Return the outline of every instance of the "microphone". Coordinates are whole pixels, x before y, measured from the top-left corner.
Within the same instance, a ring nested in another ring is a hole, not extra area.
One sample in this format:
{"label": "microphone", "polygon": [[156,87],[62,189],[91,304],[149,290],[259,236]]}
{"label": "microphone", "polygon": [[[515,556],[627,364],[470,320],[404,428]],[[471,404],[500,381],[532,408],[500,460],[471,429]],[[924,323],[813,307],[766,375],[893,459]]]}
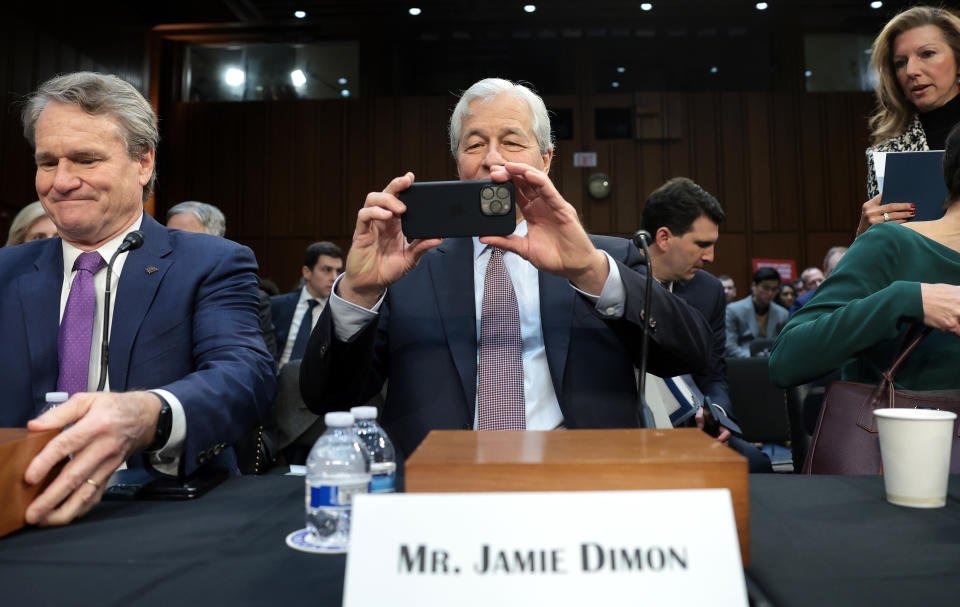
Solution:
{"label": "microphone", "polygon": [[140,248],[144,243],[144,235],[142,231],[136,230],[127,234],[116,251],[111,257],[107,266],[102,338],[101,351],[100,374],[98,385],[96,391],[102,391],[105,385],[109,361],[109,329],[110,321],[112,270],[115,261],[120,254]]}
{"label": "microphone", "polygon": [[643,250],[648,255],[647,259],[649,259],[646,243],[652,242],[652,236],[647,230],[639,229],[634,234],[631,241],[639,248]]}
{"label": "microphone", "polygon": [[641,338],[641,365],[639,369],[639,380],[637,406],[636,414],[638,426],[642,428],[651,428],[656,427],[652,412],[645,401],[646,372],[648,353],[648,340],[651,299],[651,293],[653,289],[653,283],[652,260],[647,243],[652,242],[652,236],[647,230],[639,229],[633,234],[632,241],[638,248],[643,249],[647,268],[645,283],[645,294],[642,315],[643,324]]}

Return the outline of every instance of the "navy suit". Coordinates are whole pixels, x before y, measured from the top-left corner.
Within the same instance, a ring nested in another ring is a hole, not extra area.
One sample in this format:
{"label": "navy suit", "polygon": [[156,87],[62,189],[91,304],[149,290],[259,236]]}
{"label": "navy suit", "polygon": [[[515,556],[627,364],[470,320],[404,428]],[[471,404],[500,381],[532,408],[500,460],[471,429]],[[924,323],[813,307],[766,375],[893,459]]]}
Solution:
{"label": "navy suit", "polygon": [[[222,238],[168,230],[145,214],[141,228],[145,236],[144,246],[127,254],[117,289],[111,324],[109,375],[110,391],[117,392],[162,388],[177,396],[184,408],[187,430],[180,463],[180,473],[189,474],[208,460],[237,471],[231,445],[265,418],[276,389],[273,363],[260,336],[256,268],[253,251]],[[62,243],[59,237],[0,250],[0,382],[6,396],[0,410],[0,426],[24,426],[44,401],[45,393],[56,389],[58,370],[57,342],[63,271]]]}
{"label": "navy suit", "polygon": [[[389,378],[386,400],[381,417],[382,424],[402,453],[410,454],[431,429],[466,429],[473,428],[477,377],[477,345],[472,238],[450,238],[425,255],[411,272],[388,288],[379,319],[347,343],[334,338],[330,305],[322,312],[301,365],[301,388],[306,404],[316,413],[340,409],[369,400]],[[595,312],[594,304],[576,292],[565,278],[539,272],[541,327],[552,381],[567,428],[636,427],[636,367],[641,357],[640,339],[645,273],[637,247],[622,238],[593,237],[594,243],[617,259],[626,294],[624,318],[608,321]],[[706,364],[709,353],[709,331],[701,315],[655,283],[652,299],[648,369],[665,376],[698,371]]]}
{"label": "navy suit", "polygon": [[699,269],[691,280],[674,282],[673,293],[685,301],[702,314],[709,324],[712,336],[710,361],[704,371],[693,375],[694,381],[704,395],[710,397],[711,401],[728,409],[731,403],[726,378],[726,366],[724,358],[725,344],[725,316],[726,302],[722,284],[713,274]]}
{"label": "navy suit", "polygon": [[299,301],[302,289],[299,289],[293,292],[275,296],[270,298],[270,304],[277,344],[276,355],[277,362],[282,356],[284,351],[297,304]]}
{"label": "navy suit", "polygon": [[[673,293],[683,299],[702,314],[709,324],[712,332],[712,350],[709,364],[702,373],[693,374],[693,379],[700,391],[714,403],[719,404],[732,416],[733,410],[726,377],[725,348],[726,333],[725,324],[726,301],[722,283],[714,276],[705,270],[699,270],[690,281],[674,282]],[[747,458],[750,473],[773,472],[769,457],[751,444],[736,436],[731,436],[729,440],[730,447]]]}

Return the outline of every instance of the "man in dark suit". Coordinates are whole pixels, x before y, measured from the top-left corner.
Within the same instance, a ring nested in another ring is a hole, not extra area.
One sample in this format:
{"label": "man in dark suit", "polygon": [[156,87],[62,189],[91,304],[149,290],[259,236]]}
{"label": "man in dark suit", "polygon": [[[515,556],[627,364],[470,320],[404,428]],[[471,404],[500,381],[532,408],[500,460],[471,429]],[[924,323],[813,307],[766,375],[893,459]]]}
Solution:
{"label": "man in dark suit", "polygon": [[[723,284],[702,267],[714,259],[715,246],[719,238],[719,226],[725,218],[725,213],[716,198],[688,178],[680,177],[669,180],[649,196],[643,211],[642,226],[651,234],[653,241],[650,247],[651,265],[654,278],[701,313],[710,325],[712,334],[710,361],[703,371],[692,375],[693,380],[704,396],[727,411],[731,408],[724,357],[725,343],[725,314],[726,300]],[[769,457],[754,446],[740,438],[732,435],[729,429],[720,425],[717,439],[748,458],[751,473],[772,471]],[[694,417],[698,426],[704,428],[704,410],[701,406]]]}
{"label": "man in dark suit", "polygon": [[[519,225],[509,237],[426,239],[407,242],[399,220],[406,208],[396,196],[415,181],[412,172],[392,180],[383,192],[369,194],[359,216],[345,270],[313,334],[301,366],[301,387],[307,406],[319,413],[369,399],[388,380],[382,423],[402,453],[409,455],[431,429],[518,428],[530,429],[626,427],[637,426],[635,369],[641,358],[641,313],[645,297],[651,299],[649,368],[663,374],[696,371],[706,363],[709,334],[703,316],[658,286],[646,293],[640,255],[633,244],[623,239],[589,236],[579,222],[575,208],[564,199],[547,176],[553,156],[549,117],[541,98],[527,88],[501,79],[484,79],[465,91],[451,117],[449,133],[460,179],[515,183]],[[486,357],[490,333],[500,339],[503,367],[492,366]],[[499,404],[509,409],[509,416],[493,410]]]}
{"label": "man in dark suit", "polygon": [[[309,334],[327,303],[335,279],[342,273],[344,265],[344,255],[341,249],[332,242],[314,242],[305,249],[303,265],[301,269],[303,286],[296,291],[272,297],[270,302],[278,347],[277,352],[277,360],[281,366],[293,360],[298,360],[302,358]],[[304,320],[309,318],[309,325],[304,325]]]}
{"label": "man in dark suit", "polygon": [[[62,237],[0,250],[0,351],[5,352],[0,377],[7,398],[0,410],[0,426],[28,426],[31,430],[63,429],[28,465],[24,481],[35,485],[57,464],[70,457],[52,483],[28,507],[25,520],[36,525],[64,524],[83,514],[99,501],[111,474],[124,463],[147,466],[154,473],[188,475],[207,462],[237,469],[230,445],[263,419],[275,391],[274,367],[260,337],[257,317],[256,262],[250,250],[224,239],[167,230],[142,211],[155,177],[156,117],[141,93],[119,78],[84,72],[53,78],[29,98],[23,113],[25,133],[35,152],[37,192]],[[145,238],[143,246],[116,257],[111,283],[112,299],[108,370],[103,368],[106,392],[96,391],[100,383],[102,322],[107,285],[105,265],[130,233],[139,229]],[[32,420],[43,404],[45,392],[67,391],[70,400]]]}

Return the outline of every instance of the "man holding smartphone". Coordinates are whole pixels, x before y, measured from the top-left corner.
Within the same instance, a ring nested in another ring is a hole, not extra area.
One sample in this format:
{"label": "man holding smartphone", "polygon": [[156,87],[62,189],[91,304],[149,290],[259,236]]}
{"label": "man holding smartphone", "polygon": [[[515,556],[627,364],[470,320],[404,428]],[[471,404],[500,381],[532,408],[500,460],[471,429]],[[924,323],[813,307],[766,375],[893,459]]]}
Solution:
{"label": "man holding smartphone", "polygon": [[345,269],[313,333],[301,366],[301,387],[306,404],[317,414],[365,401],[389,381],[381,422],[402,453],[410,454],[431,429],[527,429],[636,427],[636,368],[641,362],[642,307],[645,297],[651,297],[649,370],[664,376],[696,371],[705,366],[709,353],[709,328],[700,314],[657,285],[647,294],[641,256],[634,245],[625,239],[587,235],[573,206],[562,197],[548,176],[553,154],[549,116],[541,98],[524,86],[500,79],[484,79],[471,86],[461,97],[449,122],[450,144],[461,180],[512,181],[516,191],[517,227],[511,236],[407,240],[400,223],[406,208],[397,196],[415,182],[412,172],[392,180],[383,191],[369,194],[360,212]]}

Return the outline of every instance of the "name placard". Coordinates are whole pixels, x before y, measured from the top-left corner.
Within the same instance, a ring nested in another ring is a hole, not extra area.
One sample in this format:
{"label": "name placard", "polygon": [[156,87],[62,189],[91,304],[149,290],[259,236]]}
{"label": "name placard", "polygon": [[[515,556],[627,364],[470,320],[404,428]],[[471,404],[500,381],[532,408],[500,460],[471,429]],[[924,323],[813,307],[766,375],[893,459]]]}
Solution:
{"label": "name placard", "polygon": [[378,604],[422,606],[443,605],[484,606],[524,604],[559,605],[641,604],[698,605],[748,605],[730,493],[724,489],[703,490],[359,495],[354,502],[351,544],[347,560],[343,605],[348,607]]}

